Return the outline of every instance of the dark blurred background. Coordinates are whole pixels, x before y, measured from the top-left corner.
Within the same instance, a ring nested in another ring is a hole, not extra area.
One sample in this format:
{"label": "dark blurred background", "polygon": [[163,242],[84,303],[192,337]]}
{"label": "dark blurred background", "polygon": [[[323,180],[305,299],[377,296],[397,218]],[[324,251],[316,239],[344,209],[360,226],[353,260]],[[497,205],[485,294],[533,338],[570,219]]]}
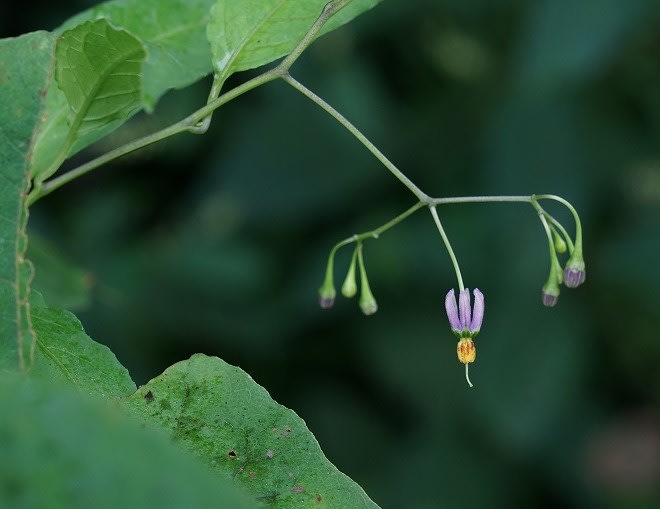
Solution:
{"label": "dark blurred background", "polygon": [[[413,204],[413,196],[331,118],[283,83],[272,83],[222,107],[205,137],[182,135],[97,170],[36,204],[31,216],[37,287],[77,313],[91,337],[111,347],[139,384],[195,352],[216,355],[245,369],[280,402],[296,410],[308,423],[328,457],[384,508],[660,508],[660,269],[660,3],[655,0],[509,0],[388,0],[347,26],[319,40],[294,67],[293,74],[344,113],[424,190],[433,195],[556,193],[572,201],[582,215],[588,283],[574,291],[564,290],[555,309],[544,308],[539,297],[549,266],[544,234],[531,206],[517,204],[458,205],[439,209],[469,287],[479,287],[486,296],[486,315],[471,376],[476,388],[468,390],[443,309],[444,294],[456,284],[448,257],[426,210],[365,246],[365,261],[380,310],[373,317],[362,317],[356,302],[339,297],[333,310],[319,310],[316,294],[330,247],[342,237],[380,225]],[[100,144],[78,156],[72,164],[179,119],[205,102],[210,81],[166,95],[153,115],[140,115]],[[5,1],[0,7],[1,36],[53,27],[96,1],[34,2],[18,12]],[[336,284],[340,286],[351,253],[345,250],[336,259]],[[564,209],[548,206],[567,226],[572,224]],[[230,79],[231,87],[255,74],[249,71]]]}

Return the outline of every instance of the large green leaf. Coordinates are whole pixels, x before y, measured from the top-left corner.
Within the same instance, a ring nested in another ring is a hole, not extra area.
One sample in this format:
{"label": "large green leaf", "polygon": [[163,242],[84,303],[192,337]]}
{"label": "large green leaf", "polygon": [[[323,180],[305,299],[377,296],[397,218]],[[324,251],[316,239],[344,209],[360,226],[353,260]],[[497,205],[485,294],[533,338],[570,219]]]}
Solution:
{"label": "large green leaf", "polygon": [[98,395],[105,397],[118,397],[127,396],[134,392],[136,387],[127,370],[119,362],[111,350],[88,337],[78,319],[71,313],[62,309],[46,307],[38,293],[34,292],[31,304],[31,317],[36,339],[35,358],[31,373],[36,376],[76,387],[83,393]]}
{"label": "large green leaf", "polygon": [[[141,42],[146,50],[146,58],[143,62],[140,107],[151,111],[159,98],[169,89],[180,88],[193,83],[212,70],[209,45],[205,34],[212,0],[115,0],[100,4],[73,17],[57,29],[56,33],[63,34],[90,20],[107,19],[113,26],[125,29]],[[32,173],[44,179],[57,168],[57,154],[70,132],[67,120],[69,108],[66,98],[54,82],[48,92],[47,105],[48,115],[37,144]],[[120,118],[88,133],[79,133],[72,146],[68,148],[66,156],[73,154],[119,127],[127,118]]]}
{"label": "large green leaf", "polygon": [[[35,163],[32,170],[32,175],[38,183],[54,173],[65,159],[78,139],[93,139],[99,132],[124,120],[141,108],[141,81],[142,65],[146,52],[141,42],[125,30],[113,28],[105,19],[86,22],[64,32],[58,39],[56,50],[56,79],[58,87],[51,87],[48,96],[49,115],[60,113],[46,125],[35,149]],[[67,129],[61,129],[65,110],[67,117]],[[62,107],[62,95],[66,100],[67,108]]]}
{"label": "large green leaf", "polygon": [[[328,0],[216,0],[211,11],[211,20],[208,26],[208,33],[215,71],[221,81],[234,72],[254,68],[268,63],[289,53],[309,29],[320,14]],[[324,27],[321,33],[325,33],[349,21],[374,6],[382,0],[354,0],[335,15]]]}
{"label": "large green leaf", "polygon": [[30,365],[34,338],[30,323],[29,306],[29,283],[32,273],[31,265],[25,258],[27,236],[25,231],[27,220],[27,207],[26,196],[29,185],[27,170],[33,136],[43,105],[43,93],[47,85],[51,72],[53,57],[54,37],[46,32],[37,32],[16,38],[0,40],[0,167],[0,369],[13,369]]}
{"label": "large green leaf", "polygon": [[0,407],[3,415],[0,419],[0,449],[2,456],[0,463],[0,507],[19,509],[79,509],[210,508],[243,509],[253,506],[246,497],[238,493],[230,483],[220,481],[188,454],[175,447],[164,437],[140,428],[108,404],[104,408],[75,392],[34,380],[3,376],[0,380]]}
{"label": "large green leaf", "polygon": [[143,104],[148,109],[152,109],[156,102],[168,89],[184,87],[210,73],[212,69],[209,44],[206,38],[206,26],[209,20],[209,13],[213,0],[116,0],[102,3],[68,20],[57,32],[73,27],[89,19],[107,18],[115,26],[126,29],[143,43],[148,51],[143,70]]}
{"label": "large green leaf", "polygon": [[188,360],[176,364],[141,388],[125,402],[147,424],[165,429],[177,440],[193,451],[225,479],[234,479],[258,499],[274,507],[285,508],[319,507],[356,509],[377,507],[357,484],[336,469],[323,454],[317,442],[304,423],[295,413],[272,400],[266,390],[257,384],[249,375],[217,358],[195,355]]}

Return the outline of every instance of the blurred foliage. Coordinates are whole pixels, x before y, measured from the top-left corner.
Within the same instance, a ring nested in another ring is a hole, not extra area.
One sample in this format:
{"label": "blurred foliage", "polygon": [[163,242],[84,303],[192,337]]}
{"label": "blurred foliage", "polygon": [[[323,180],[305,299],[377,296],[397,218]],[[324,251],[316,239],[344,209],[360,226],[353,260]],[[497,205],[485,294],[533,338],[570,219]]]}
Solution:
{"label": "blurred foliage", "polygon": [[[383,507],[429,508],[516,507],[584,507],[631,508],[660,506],[660,340],[660,274],[656,261],[660,246],[660,3],[650,0],[522,1],[388,1],[340,30],[318,41],[292,70],[294,75],[344,113],[423,189],[432,195],[557,193],[572,201],[583,216],[588,283],[574,291],[563,291],[556,309],[544,309],[539,300],[548,265],[544,235],[531,207],[519,205],[459,205],[439,209],[469,287],[479,287],[486,295],[486,314],[471,375],[476,389],[467,390],[441,300],[455,281],[446,252],[424,211],[364,247],[371,285],[381,310],[373,317],[363,318],[355,302],[339,298],[331,312],[317,309],[316,297],[328,251],[337,240],[383,223],[412,204],[412,197],[332,119],[280,82],[259,89],[218,110],[206,136],[183,135],[102,168],[39,202],[31,212],[31,227],[95,280],[88,309],[79,315],[91,337],[108,344],[140,384],[196,351],[216,355],[245,369],[279,401],[303,416],[329,458]],[[75,158],[78,163],[112,146],[179,119],[205,101],[210,82],[167,94],[151,116],[140,115],[111,137]],[[54,26],[92,2],[34,3],[33,10],[0,16],[2,36]],[[341,283],[351,252],[337,255],[337,283]],[[248,72],[228,80],[231,87],[254,74]]]}
{"label": "blurred foliage", "polygon": [[219,507],[231,509],[246,509],[255,507],[229,483],[220,480],[190,456],[171,444],[163,434],[147,432],[108,405],[102,406],[99,401],[88,400],[55,384],[27,379],[5,372],[0,382],[0,400],[4,414],[0,424],[0,446],[4,458],[0,465],[0,507],[13,509],[32,508],[57,508],[84,509],[89,507],[134,509],[148,507],[182,508],[187,507]]}

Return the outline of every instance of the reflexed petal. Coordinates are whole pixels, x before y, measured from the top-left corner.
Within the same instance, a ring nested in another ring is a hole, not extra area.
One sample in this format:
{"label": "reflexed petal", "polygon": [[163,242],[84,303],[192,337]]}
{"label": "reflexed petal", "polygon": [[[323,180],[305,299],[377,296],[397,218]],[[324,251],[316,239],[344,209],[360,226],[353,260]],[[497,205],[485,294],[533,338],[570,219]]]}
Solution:
{"label": "reflexed petal", "polygon": [[459,332],[461,330],[461,326],[458,312],[458,308],[455,296],[454,289],[451,289],[447,294],[445,300],[445,306],[450,325],[453,331]]}
{"label": "reflexed petal", "polygon": [[477,332],[480,330],[482,324],[485,306],[483,293],[478,289],[473,290],[474,298],[474,305],[470,330],[471,334]]}
{"label": "reflexed petal", "polygon": [[461,330],[466,330],[470,328],[471,322],[471,315],[470,294],[469,289],[466,288],[460,292],[459,297],[459,308],[460,326]]}

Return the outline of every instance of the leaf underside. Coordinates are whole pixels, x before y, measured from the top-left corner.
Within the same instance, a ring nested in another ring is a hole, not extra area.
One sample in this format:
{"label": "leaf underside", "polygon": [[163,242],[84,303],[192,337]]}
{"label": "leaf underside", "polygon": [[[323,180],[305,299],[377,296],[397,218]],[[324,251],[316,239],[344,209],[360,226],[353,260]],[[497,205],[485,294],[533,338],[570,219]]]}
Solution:
{"label": "leaf underside", "polygon": [[[255,68],[273,61],[289,53],[302,38],[318,17],[328,0],[248,0],[244,1],[226,0],[217,0],[213,6],[207,32],[213,59],[213,65],[218,78],[222,81],[235,72]],[[324,27],[320,34],[326,33],[349,21],[363,12],[375,6],[380,0],[355,0],[338,12]]]}
{"label": "leaf underside", "polygon": [[42,181],[54,173],[68,155],[76,142],[82,140],[86,143],[97,138],[127,119],[141,108],[142,66],[146,53],[141,42],[125,30],[113,28],[105,19],[86,22],[64,32],[58,40],[56,50],[56,85],[50,87],[47,99],[49,116],[36,145],[32,171],[32,176],[38,181]]}

